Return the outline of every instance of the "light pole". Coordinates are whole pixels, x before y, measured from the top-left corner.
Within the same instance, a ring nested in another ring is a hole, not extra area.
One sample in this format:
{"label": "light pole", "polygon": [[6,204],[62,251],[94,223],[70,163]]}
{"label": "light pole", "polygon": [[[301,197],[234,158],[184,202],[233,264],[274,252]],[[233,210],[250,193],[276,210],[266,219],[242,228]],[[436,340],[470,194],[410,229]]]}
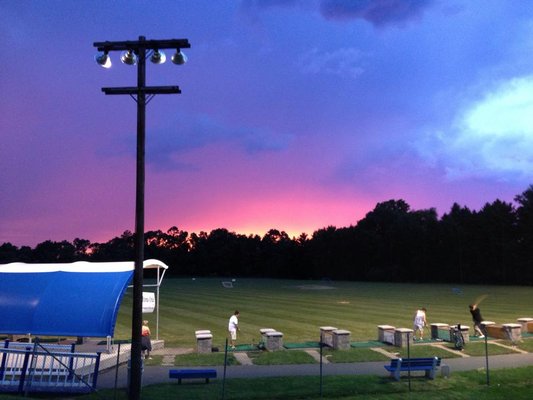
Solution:
{"label": "light pole", "polygon": [[129,398],[135,400],[140,399],[142,371],[142,352],[141,345],[143,272],[144,250],[144,202],[145,180],[145,118],[146,104],[157,94],[177,94],[181,92],[178,86],[146,86],[146,60],[149,56],[151,61],[156,64],[164,63],[166,57],[161,49],[175,49],[176,53],[171,57],[174,64],[180,65],[186,63],[186,58],[181,49],[191,47],[187,39],[151,40],[146,40],[144,36],[139,36],[139,41],[97,42],[93,44],[101,53],[95,57],[96,62],[107,69],[112,65],[108,53],[112,51],[123,51],[121,58],[123,63],[131,65],[137,64],[137,87],[127,87],[101,88],[106,95],[129,95],[137,102],[137,147],[136,170],[136,199],[135,222],[135,259],[133,281],[132,336],[129,388]]}

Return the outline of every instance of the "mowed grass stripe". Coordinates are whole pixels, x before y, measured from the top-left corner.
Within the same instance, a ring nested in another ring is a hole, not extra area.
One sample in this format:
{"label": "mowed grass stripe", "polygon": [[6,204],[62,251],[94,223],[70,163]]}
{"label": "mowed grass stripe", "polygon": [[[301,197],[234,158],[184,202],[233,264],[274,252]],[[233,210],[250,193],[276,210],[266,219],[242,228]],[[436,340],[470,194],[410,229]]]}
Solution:
{"label": "mowed grass stripe", "polygon": [[[417,307],[427,307],[429,322],[459,323],[471,326],[471,318],[467,306],[484,293],[489,295],[480,307],[485,318],[501,323],[513,322],[520,317],[533,317],[533,311],[529,306],[533,297],[533,289],[529,287],[515,287],[452,285],[303,281],[260,279],[238,279],[231,289],[224,288],[221,283],[224,279],[170,279],[164,280],[160,293],[160,338],[165,339],[167,346],[195,347],[194,331],[198,329],[209,329],[213,332],[215,345],[219,346],[224,343],[227,333],[227,321],[235,309],[241,310],[239,342],[250,344],[259,341],[259,328],[269,327],[284,332],[284,342],[318,341],[319,327],[328,325],[351,331],[353,341],[375,340],[377,336],[377,325],[385,324],[411,328],[413,314]],[[131,291],[125,297],[119,313],[115,334],[116,339],[125,339],[131,337]],[[145,314],[144,318],[149,319],[155,333],[155,314]]]}

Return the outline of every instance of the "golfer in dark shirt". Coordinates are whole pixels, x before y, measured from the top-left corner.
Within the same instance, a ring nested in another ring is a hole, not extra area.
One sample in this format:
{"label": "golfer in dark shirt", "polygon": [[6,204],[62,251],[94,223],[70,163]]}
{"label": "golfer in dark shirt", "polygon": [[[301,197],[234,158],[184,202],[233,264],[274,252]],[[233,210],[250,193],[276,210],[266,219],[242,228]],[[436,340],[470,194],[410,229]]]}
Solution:
{"label": "golfer in dark shirt", "polygon": [[470,313],[471,313],[474,324],[474,328],[475,332],[479,335],[475,335],[480,338],[484,338],[484,333],[482,329],[482,324],[483,319],[481,315],[481,312],[477,305],[478,304],[471,304],[470,306],[469,304]]}

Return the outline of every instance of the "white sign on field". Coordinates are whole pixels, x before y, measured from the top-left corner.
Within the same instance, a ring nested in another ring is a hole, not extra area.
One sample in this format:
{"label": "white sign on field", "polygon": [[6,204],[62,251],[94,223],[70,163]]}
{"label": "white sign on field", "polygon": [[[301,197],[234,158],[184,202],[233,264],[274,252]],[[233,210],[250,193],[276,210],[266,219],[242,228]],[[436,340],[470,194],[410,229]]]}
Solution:
{"label": "white sign on field", "polygon": [[156,302],[155,299],[155,293],[151,292],[143,292],[142,313],[151,313],[154,311]]}

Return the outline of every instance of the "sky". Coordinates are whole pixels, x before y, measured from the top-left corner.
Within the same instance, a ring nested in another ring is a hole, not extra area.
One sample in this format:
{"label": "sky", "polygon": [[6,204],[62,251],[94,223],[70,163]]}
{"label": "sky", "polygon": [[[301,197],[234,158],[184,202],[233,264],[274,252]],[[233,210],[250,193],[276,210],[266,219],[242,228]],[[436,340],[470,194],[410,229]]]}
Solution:
{"label": "sky", "polygon": [[509,203],[533,183],[533,2],[526,0],[143,0],[0,0],[0,243],[34,246],[46,240],[86,239],[103,243],[127,230],[135,231],[136,103],[130,96],[105,96],[101,87],[136,86],[137,68],[120,63],[118,51],[110,53],[113,65],[108,70],[96,65],[94,42],[148,39],[189,39],[186,65],[146,65],[148,86],[179,85],[182,94],[156,95],[146,107],[146,230],[166,230],[174,225],[190,233],[225,228],[235,233],[264,235],[270,229],[284,230],[293,238],[331,225],[339,228],[355,225],[380,202],[403,199],[415,210],[435,208],[441,217],[455,203],[477,210],[498,199]]}

